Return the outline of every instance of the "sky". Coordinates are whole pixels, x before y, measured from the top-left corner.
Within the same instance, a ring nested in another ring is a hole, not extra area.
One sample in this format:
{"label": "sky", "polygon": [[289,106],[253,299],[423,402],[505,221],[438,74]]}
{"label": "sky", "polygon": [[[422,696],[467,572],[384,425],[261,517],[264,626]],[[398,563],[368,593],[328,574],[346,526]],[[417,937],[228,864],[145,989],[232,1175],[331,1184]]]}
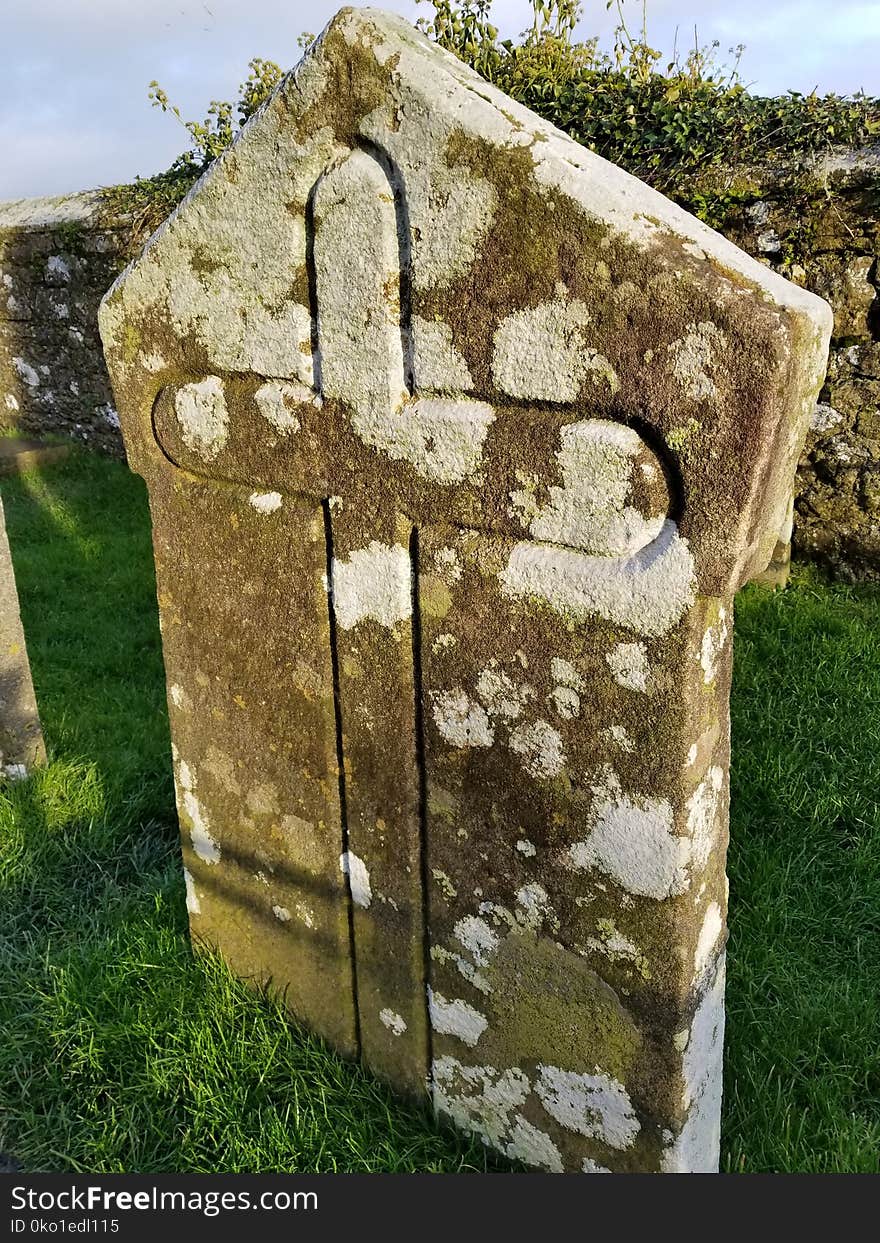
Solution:
{"label": "sky", "polygon": [[[202,119],[212,98],[235,99],[251,58],[260,55],[290,69],[300,57],[296,37],[304,31],[318,33],[344,0],[1,0],[3,41],[0,50],[0,199],[63,193],[126,181],[165,169],[187,143],[187,136],[173,117],[151,108],[146,94],[151,80],[157,79],[186,119]],[[772,95],[790,89],[880,94],[880,0],[725,0],[717,4],[694,0],[648,0],[649,42],[666,52],[672,49],[678,27],[679,46],[692,40],[695,22],[701,44],[718,38],[721,52],[738,43],[747,44],[740,71],[754,91]],[[494,0],[493,19],[504,36],[518,34],[528,23],[530,0]],[[583,37],[599,33],[606,41],[615,23],[603,0],[584,0]],[[431,10],[408,0],[382,0],[383,6],[411,19]],[[641,3],[626,0],[632,26],[639,23]]]}

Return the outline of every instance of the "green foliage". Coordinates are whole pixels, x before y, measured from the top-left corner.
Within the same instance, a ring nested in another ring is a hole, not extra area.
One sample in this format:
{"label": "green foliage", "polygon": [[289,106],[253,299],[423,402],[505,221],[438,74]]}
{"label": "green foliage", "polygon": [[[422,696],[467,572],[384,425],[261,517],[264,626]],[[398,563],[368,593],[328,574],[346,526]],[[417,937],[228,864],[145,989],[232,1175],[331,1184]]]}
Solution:
{"label": "green foliage", "polygon": [[[849,96],[789,93],[772,99],[751,94],[740,79],[739,64],[744,45],[731,48],[732,65],[719,62],[717,41],[701,47],[695,31],[693,46],[684,54],[677,47],[667,61],[648,39],[647,0],[642,0],[639,29],[632,32],[625,17],[625,0],[606,0],[606,6],[618,16],[610,51],[601,49],[597,37],[578,40],[575,32],[583,10],[580,0],[532,0],[532,22],[517,40],[501,39],[491,20],[492,0],[420,0],[434,11],[418,23],[428,36],[464,61],[492,83],[594,151],[634,173],[718,228],[738,196],[729,192],[727,174],[731,166],[794,162],[837,145],[860,146],[880,136],[880,101],[861,94]],[[172,115],[189,134],[189,145],[166,172],[105,192],[110,211],[130,217],[137,237],[154,227],[168,214],[208,165],[228,147],[239,127],[253,114],[278,82],[282,72],[274,62],[256,58],[235,102],[213,100],[203,121],[185,121],[157,82],[150,83],[151,104]],[[298,42],[307,48],[315,37],[305,33]]]}
{"label": "green foliage", "polygon": [[501,40],[490,20],[491,0],[422,0],[433,7],[433,17],[420,21],[421,29],[500,88],[580,142],[703,215],[717,218],[719,205],[698,191],[697,182],[713,170],[805,156],[837,144],[860,146],[880,134],[880,101],[859,94],[849,97],[791,92],[773,99],[750,94],[739,77],[741,46],[731,49],[735,62],[729,68],[717,61],[718,42],[701,47],[695,35],[694,45],[684,57],[677,50],[661,70],[662,53],[649,44],[645,3],[641,4],[641,30],[633,35],[626,22],[622,0],[608,0],[606,8],[616,8],[618,19],[611,52],[601,51],[597,39],[575,42],[575,29],[581,13],[580,0],[532,0],[533,22],[517,42]]}
{"label": "green foliage", "polygon": [[795,566],[792,586],[778,593],[751,586],[737,597],[732,713],[731,844],[728,862],[731,904],[722,1168],[728,1171],[880,1172],[880,1044],[872,1036],[880,1023],[880,816],[876,794],[880,780],[880,588],[828,584],[811,568]]}
{"label": "green foliage", "polygon": [[[150,83],[148,96],[153,106],[175,118],[189,135],[190,145],[177,157],[168,170],[148,178],[137,178],[133,185],[112,187],[104,191],[105,206],[109,214],[127,217],[130,221],[133,238],[138,239],[152,231],[173,209],[210,164],[228,148],[237,132],[263,104],[282,77],[282,70],[275,62],[255,57],[249,63],[249,75],[240,86],[237,102],[212,100],[203,121],[184,121],[178,107],[171,102],[165,90],[155,80]],[[301,46],[306,47],[313,37],[305,34],[300,40]]]}
{"label": "green foliage", "polygon": [[191,146],[177,158],[171,168],[186,173],[198,175],[229,147],[238,129],[245,124],[266,100],[282,77],[282,71],[276,63],[255,57],[249,63],[249,75],[239,89],[238,100],[234,105],[227,101],[211,101],[204,121],[184,121],[178,108],[170,102],[168,95],[155,80],[151,82],[148,96],[153,106],[169,113],[177,119],[190,136]]}

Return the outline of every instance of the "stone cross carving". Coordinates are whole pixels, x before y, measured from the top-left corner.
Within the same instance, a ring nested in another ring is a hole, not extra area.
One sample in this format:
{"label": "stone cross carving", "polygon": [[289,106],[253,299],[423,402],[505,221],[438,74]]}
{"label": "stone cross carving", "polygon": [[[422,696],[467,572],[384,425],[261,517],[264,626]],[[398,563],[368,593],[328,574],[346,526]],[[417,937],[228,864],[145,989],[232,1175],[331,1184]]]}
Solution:
{"label": "stone cross carving", "polygon": [[826,304],[775,275],[648,188],[567,139],[390,15],[346,8],[104,299],[100,322],[130,460],[149,485],[189,911],[195,938],[219,947],[239,974],[282,990],[292,1013],[405,1092],[431,1092],[438,1109],[512,1158],[552,1171],[713,1169],[717,1163],[723,1004],[731,601],[736,588],[769,560],[785,511],[801,439],[823,372],[831,321]]}
{"label": "stone cross carving", "polygon": [[0,774],[12,780],[24,779],[34,766],[45,761],[46,755],[19,609],[19,603],[2,502],[0,500]]}

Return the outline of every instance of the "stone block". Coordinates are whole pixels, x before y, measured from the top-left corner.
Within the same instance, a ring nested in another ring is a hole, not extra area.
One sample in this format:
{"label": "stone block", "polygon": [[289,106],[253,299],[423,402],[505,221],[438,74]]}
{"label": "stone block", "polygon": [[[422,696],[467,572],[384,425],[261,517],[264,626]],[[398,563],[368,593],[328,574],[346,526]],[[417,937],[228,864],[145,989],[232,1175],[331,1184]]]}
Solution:
{"label": "stone block", "polygon": [[45,761],[45,750],[21,620],[13,567],[6,530],[4,509],[0,500],[0,775],[13,781],[27,776],[32,767]]}
{"label": "stone block", "polygon": [[768,562],[789,519],[793,474],[824,373],[832,312],[635,179],[575,144],[388,13],[345,8],[106,297],[99,320],[130,462],[149,484],[187,891],[194,938],[219,947],[239,974],[282,990],[293,1013],[403,1091],[432,1095],[436,1108],[510,1157],[552,1171],[714,1170],[718,1163],[723,1015],[732,594]]}

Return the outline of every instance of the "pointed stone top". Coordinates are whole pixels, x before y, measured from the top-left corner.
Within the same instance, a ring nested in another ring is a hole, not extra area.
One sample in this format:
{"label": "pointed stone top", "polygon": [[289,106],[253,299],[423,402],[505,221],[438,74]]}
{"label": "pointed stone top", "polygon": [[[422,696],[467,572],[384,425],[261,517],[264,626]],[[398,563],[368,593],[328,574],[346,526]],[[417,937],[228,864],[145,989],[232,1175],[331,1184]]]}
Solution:
{"label": "pointed stone top", "polygon": [[[493,87],[398,17],[373,9],[345,8],[108,293],[100,322],[132,462],[142,470],[159,441],[173,461],[233,479],[342,492],[341,449],[351,436],[348,471],[393,491],[401,511],[509,530],[611,556],[640,554],[673,533],[688,544],[701,590],[732,590],[768,561],[786,512],[796,460],[824,367],[832,317],[826,303],[780,277],[643,183],[581,146]],[[542,488],[590,487],[589,477],[612,451],[565,427],[607,419],[630,428],[664,482],[660,507],[622,488],[647,525],[619,528],[606,546],[562,511],[554,528]],[[203,386],[188,433],[173,410],[163,424],[161,394],[185,382]],[[316,426],[293,450],[292,424],[307,428]],[[242,412],[274,408],[273,420]]]}

